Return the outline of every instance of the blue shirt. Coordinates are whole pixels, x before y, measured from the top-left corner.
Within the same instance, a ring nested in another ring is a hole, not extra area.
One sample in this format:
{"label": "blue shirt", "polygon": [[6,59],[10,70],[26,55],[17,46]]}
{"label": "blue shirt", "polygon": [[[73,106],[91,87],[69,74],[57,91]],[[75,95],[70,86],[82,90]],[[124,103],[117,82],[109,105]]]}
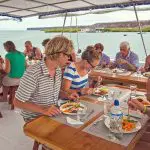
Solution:
{"label": "blue shirt", "polygon": [[110,57],[103,53],[102,54],[100,60],[99,65],[103,64],[103,63],[107,65],[110,63]]}
{"label": "blue shirt", "polygon": [[70,65],[66,67],[63,78],[66,79],[70,80],[71,81],[71,85],[70,89],[79,89],[83,88],[87,85],[88,81],[88,74],[87,74],[84,76],[80,76],[77,71],[74,63],[71,63]]}
{"label": "blue shirt", "polygon": [[131,64],[134,65],[138,70],[139,66],[139,60],[138,55],[131,51],[129,51],[128,55],[125,57],[124,58],[120,52],[119,51],[116,55],[115,63],[117,68],[120,68],[128,70],[128,66],[125,64],[118,64],[117,61],[119,59],[123,59],[127,61]]}

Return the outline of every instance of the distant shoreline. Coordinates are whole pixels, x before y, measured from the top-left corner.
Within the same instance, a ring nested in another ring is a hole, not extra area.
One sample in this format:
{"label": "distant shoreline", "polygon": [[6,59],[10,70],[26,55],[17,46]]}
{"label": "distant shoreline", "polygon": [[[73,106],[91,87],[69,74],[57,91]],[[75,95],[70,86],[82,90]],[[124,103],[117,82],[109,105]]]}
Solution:
{"label": "distant shoreline", "polygon": [[[139,32],[139,29],[137,28],[106,28],[100,29],[102,28],[98,28],[95,30],[86,30],[79,28],[65,28],[63,31],[63,28],[53,28],[49,29],[43,29],[42,31],[46,32],[44,33],[49,33],[54,32],[52,33],[57,32],[55,33],[60,32],[67,32],[71,33],[82,32],[88,33],[86,32],[96,32],[94,33],[99,32]],[[142,32],[150,32],[150,26],[142,28]]]}

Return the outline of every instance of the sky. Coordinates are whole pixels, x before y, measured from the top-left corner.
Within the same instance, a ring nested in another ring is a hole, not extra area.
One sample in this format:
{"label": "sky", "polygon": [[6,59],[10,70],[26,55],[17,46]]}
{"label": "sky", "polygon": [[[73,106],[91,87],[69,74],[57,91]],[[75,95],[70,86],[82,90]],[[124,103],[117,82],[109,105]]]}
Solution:
{"label": "sky", "polygon": [[[26,30],[27,28],[36,27],[50,27],[59,26],[63,26],[63,23],[64,17],[51,18],[45,19],[38,19],[37,15],[36,17],[24,18],[22,22],[12,21],[14,20],[4,21],[0,21],[0,30]],[[112,22],[129,21],[135,21],[136,19],[134,11],[129,11],[121,10],[123,11],[119,11],[110,13],[95,15],[97,14],[92,14],[80,16],[77,17],[78,23],[78,25],[89,25],[97,23]],[[140,11],[138,12],[139,20],[150,20],[150,11]],[[68,26],[70,25],[70,18],[72,17],[68,17],[65,25]],[[77,18],[73,17],[72,25],[76,25],[76,19]]]}

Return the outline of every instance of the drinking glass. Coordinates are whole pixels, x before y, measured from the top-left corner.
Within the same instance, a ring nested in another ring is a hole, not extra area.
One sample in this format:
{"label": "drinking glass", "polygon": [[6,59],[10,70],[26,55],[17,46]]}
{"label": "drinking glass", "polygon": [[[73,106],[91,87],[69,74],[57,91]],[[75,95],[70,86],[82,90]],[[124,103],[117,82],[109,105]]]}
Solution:
{"label": "drinking glass", "polygon": [[95,88],[100,88],[101,86],[102,79],[99,75],[97,83],[95,84]]}
{"label": "drinking glass", "polygon": [[130,97],[135,97],[136,96],[136,92],[137,86],[138,85],[132,84],[130,86],[130,90],[131,94],[130,92]]}
{"label": "drinking glass", "polygon": [[77,114],[77,121],[81,121],[82,117],[86,114],[86,109],[85,108],[83,109],[78,109]]}
{"label": "drinking glass", "polygon": [[138,79],[140,79],[142,75],[141,72],[141,70],[139,70],[138,69],[137,74]]}

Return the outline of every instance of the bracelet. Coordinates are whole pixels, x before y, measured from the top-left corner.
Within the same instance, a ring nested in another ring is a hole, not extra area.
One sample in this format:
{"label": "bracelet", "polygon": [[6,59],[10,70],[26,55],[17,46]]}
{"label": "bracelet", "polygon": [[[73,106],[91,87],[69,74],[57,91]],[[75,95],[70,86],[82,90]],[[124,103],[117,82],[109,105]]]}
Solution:
{"label": "bracelet", "polygon": [[147,106],[144,105],[143,113],[145,114],[147,111]]}

